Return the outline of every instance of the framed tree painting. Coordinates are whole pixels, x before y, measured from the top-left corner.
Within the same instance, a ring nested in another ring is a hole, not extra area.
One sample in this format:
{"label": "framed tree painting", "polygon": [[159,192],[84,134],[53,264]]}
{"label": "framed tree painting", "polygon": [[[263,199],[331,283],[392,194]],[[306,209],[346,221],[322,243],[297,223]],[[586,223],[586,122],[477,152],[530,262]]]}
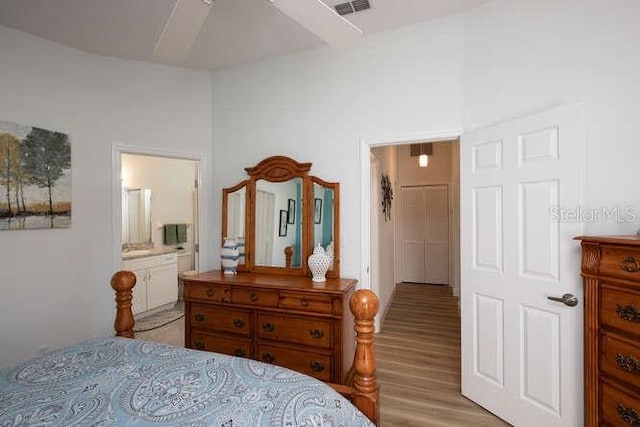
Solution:
{"label": "framed tree painting", "polygon": [[279,225],[279,236],[282,237],[288,236],[287,235],[288,210],[280,210]]}
{"label": "framed tree painting", "polygon": [[0,230],[10,230],[71,227],[71,149],[68,135],[61,132],[0,120]]}

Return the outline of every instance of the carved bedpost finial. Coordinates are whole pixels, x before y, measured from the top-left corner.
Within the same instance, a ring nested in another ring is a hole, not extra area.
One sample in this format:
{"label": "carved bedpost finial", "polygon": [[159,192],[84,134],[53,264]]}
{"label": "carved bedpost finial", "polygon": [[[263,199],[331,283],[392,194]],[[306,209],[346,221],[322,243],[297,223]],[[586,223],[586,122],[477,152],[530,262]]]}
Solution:
{"label": "carved bedpost finial", "polygon": [[376,374],[377,366],[373,346],[374,320],[379,308],[379,300],[375,293],[366,289],[362,289],[355,292],[350,301],[350,308],[355,318],[356,348],[353,365],[354,373],[354,386],[355,391],[352,401],[363,413],[376,424],[379,419],[378,399],[379,395]]}
{"label": "carved bedpost finial", "polygon": [[133,327],[135,323],[131,307],[132,299],[132,290],[136,283],[136,278],[135,274],[129,271],[117,271],[112,277],[111,282],[111,286],[116,292],[116,316],[114,324],[114,328],[116,332],[116,336],[120,336],[130,338],[134,338],[134,334]]}

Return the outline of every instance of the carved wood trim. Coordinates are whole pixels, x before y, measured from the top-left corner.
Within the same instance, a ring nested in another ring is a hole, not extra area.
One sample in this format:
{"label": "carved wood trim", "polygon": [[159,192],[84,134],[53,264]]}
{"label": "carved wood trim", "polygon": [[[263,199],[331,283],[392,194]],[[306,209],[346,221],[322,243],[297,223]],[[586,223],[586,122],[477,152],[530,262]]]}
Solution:
{"label": "carved wood trim", "polygon": [[597,427],[599,424],[598,417],[599,377],[598,365],[599,367],[599,345],[598,334],[599,326],[598,322],[599,314],[599,292],[598,279],[590,277],[585,277],[584,280],[584,383],[584,401],[585,427]]}
{"label": "carved wood trim", "polygon": [[112,277],[111,282],[111,286],[116,292],[115,300],[116,302],[116,315],[114,323],[114,328],[116,332],[116,336],[120,336],[134,339],[135,335],[133,329],[135,323],[132,311],[132,290],[136,283],[136,277],[134,273],[129,271],[117,271]]}
{"label": "carved wood trim", "polygon": [[259,162],[256,166],[244,168],[248,175],[255,179],[265,179],[269,181],[276,182],[286,181],[292,178],[307,175],[313,163],[300,163],[286,156],[273,156]]}
{"label": "carved wood trim", "polygon": [[582,247],[581,270],[583,274],[588,275],[594,275],[598,274],[598,268],[600,257],[600,245],[588,242],[582,242]]}

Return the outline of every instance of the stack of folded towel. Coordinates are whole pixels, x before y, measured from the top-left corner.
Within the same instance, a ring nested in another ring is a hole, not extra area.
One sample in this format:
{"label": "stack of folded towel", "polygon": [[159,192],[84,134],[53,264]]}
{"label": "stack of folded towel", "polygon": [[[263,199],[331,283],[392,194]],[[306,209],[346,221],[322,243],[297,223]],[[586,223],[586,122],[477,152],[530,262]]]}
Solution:
{"label": "stack of folded towel", "polygon": [[164,228],[164,245],[173,245],[183,243],[187,241],[187,224],[165,224],[163,228]]}

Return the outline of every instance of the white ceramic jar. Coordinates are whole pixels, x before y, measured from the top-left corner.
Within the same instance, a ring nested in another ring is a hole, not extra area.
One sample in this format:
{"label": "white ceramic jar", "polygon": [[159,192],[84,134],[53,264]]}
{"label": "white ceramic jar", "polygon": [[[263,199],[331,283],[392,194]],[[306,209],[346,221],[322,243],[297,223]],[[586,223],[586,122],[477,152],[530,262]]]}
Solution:
{"label": "white ceramic jar", "polygon": [[239,257],[239,251],[235,242],[233,239],[225,238],[224,244],[221,249],[221,262],[224,274],[233,275],[237,274],[237,269]]}
{"label": "white ceramic jar", "polygon": [[325,275],[329,268],[331,262],[331,258],[327,255],[323,247],[319,243],[318,246],[314,249],[313,254],[309,256],[308,261],[308,265],[313,275],[312,280],[314,282],[325,282],[326,280]]}

